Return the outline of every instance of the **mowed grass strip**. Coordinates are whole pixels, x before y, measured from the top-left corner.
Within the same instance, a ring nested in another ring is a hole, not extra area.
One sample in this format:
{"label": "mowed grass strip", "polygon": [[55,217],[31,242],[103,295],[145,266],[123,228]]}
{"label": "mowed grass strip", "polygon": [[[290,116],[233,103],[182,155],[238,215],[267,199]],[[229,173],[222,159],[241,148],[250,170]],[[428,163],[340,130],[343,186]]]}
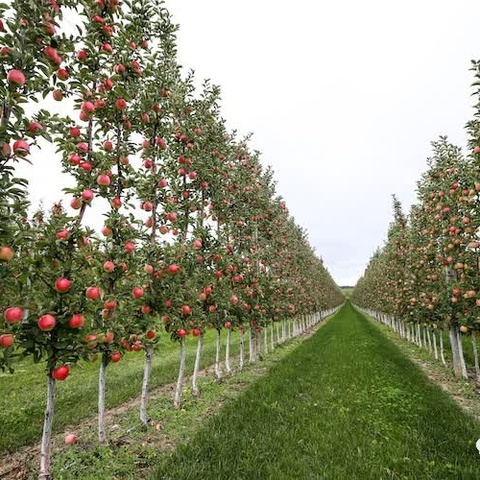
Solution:
{"label": "mowed grass strip", "polygon": [[347,303],[337,316],[288,356],[272,368],[270,372],[234,401],[228,404],[188,443],[179,447],[157,468],[156,479],[223,479],[227,480],[284,479],[480,479],[480,456],[474,444],[480,436],[480,425],[461,411],[451,398],[429,380],[379,329]]}
{"label": "mowed grass strip", "polygon": [[[0,455],[14,451],[23,446],[38,442],[41,438],[46,397],[46,382],[45,363],[33,364],[29,358],[15,365],[15,374],[0,374]],[[97,411],[99,361],[91,363],[81,362],[71,368],[71,373],[68,379],[63,382],[57,382],[56,405],[54,420],[54,430],[59,431],[68,425],[75,425],[84,418],[94,416]],[[144,356],[143,352],[130,352],[117,364],[111,363],[107,370],[107,383],[106,400],[107,408],[112,408],[140,395],[143,376]],[[150,385],[151,389],[175,381],[178,373],[179,359],[179,344],[171,342],[166,334],[162,334],[161,342],[154,354]],[[202,359],[202,368],[213,363],[215,358],[215,330],[209,330],[205,335]],[[187,340],[187,361],[186,370],[187,374],[192,373],[195,358],[196,338],[191,336]],[[239,347],[238,335],[233,335],[231,355],[237,355]]]}

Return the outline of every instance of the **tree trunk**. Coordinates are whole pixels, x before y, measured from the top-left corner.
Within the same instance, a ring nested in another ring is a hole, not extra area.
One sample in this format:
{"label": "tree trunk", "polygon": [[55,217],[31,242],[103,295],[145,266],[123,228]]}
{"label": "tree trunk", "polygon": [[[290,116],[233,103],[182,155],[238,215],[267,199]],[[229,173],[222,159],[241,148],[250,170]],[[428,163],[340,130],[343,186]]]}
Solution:
{"label": "tree trunk", "polygon": [[220,368],[220,361],[221,339],[221,331],[218,327],[216,330],[216,354],[214,368],[214,375],[216,380],[220,380],[222,376]]}
{"label": "tree trunk", "polygon": [[274,334],[275,336],[275,327],[273,322],[272,320],[271,329],[271,334],[270,343],[271,351],[273,352],[275,345]]}
{"label": "tree trunk", "polygon": [[52,372],[50,372],[47,378],[47,398],[44,416],[44,421],[40,455],[40,472],[37,480],[49,480],[53,478],[51,472],[51,441],[55,402],[55,380],[52,376]]}
{"label": "tree trunk", "polygon": [[103,352],[100,366],[99,377],[98,407],[98,435],[99,443],[103,445],[107,444],[106,428],[105,419],[105,404],[106,382],[106,371],[108,363],[109,357],[107,353]]}
{"label": "tree trunk", "polygon": [[429,353],[432,353],[433,348],[432,343],[430,332],[430,329],[427,327],[425,327],[426,331],[427,338],[428,344],[428,349]]}
{"label": "tree trunk", "polygon": [[475,370],[476,380],[477,383],[480,383],[480,373],[479,360],[477,347],[476,343],[476,339],[474,334],[472,331],[471,336],[471,338],[474,357]]}
{"label": "tree trunk", "polygon": [[251,363],[255,362],[255,343],[254,332],[252,327],[250,327],[249,334],[249,362]]}
{"label": "tree trunk", "polygon": [[143,424],[147,424],[149,420],[147,417],[147,407],[148,397],[149,383],[151,371],[153,353],[154,349],[153,345],[149,344],[145,353],[145,360],[143,380],[142,386],[140,408],[140,419]]}
{"label": "tree trunk", "polygon": [[446,366],[448,366],[447,365],[444,354],[443,334],[443,329],[441,329],[439,335],[440,354],[440,357],[443,365]]}
{"label": "tree trunk", "polygon": [[256,332],[255,333],[256,349],[257,359],[260,361],[264,360],[263,359],[261,348],[262,345],[261,340],[261,332],[260,334]]}
{"label": "tree trunk", "polygon": [[434,356],[435,360],[438,360],[439,357],[438,356],[437,342],[436,335],[434,330],[432,330],[432,334],[431,332],[432,337],[434,352]]}
{"label": "tree trunk", "polygon": [[227,373],[231,374],[230,359],[230,353],[231,333],[231,329],[227,329],[226,343],[225,358],[225,369]]}
{"label": "tree trunk", "polygon": [[239,361],[239,368],[241,371],[244,367],[244,343],[245,333],[243,328],[241,328],[239,334],[240,332]]}
{"label": "tree trunk", "polygon": [[175,393],[174,400],[174,408],[178,409],[181,408],[181,402],[183,390],[184,379],[185,369],[186,353],[186,349],[185,338],[181,338],[180,343],[180,363],[178,376]]}
{"label": "tree trunk", "polygon": [[449,329],[449,335],[452,353],[452,359],[455,376],[461,376],[461,370],[459,356],[458,347],[458,343],[456,331],[456,327],[450,324]]}
{"label": "tree trunk", "polygon": [[198,337],[196,355],[193,375],[192,380],[192,392],[194,396],[198,396],[200,393],[197,382],[200,369],[201,357],[203,342],[203,332]]}
{"label": "tree trunk", "polygon": [[461,374],[463,378],[468,379],[468,375],[467,371],[464,357],[462,340],[462,336],[457,326],[456,329],[457,338],[458,346],[459,358],[460,362]]}
{"label": "tree trunk", "polygon": [[264,342],[264,354],[267,355],[268,353],[268,326],[265,326],[262,333],[263,334]]}

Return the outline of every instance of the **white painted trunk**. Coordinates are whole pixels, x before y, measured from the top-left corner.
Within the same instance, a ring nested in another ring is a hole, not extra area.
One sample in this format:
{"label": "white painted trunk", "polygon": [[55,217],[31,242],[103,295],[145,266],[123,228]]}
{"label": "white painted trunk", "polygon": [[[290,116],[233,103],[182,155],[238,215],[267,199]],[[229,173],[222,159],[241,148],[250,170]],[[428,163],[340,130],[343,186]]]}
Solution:
{"label": "white painted trunk", "polygon": [[105,409],[106,381],[106,371],[108,363],[108,356],[105,351],[102,355],[99,374],[99,381],[98,404],[98,435],[99,443],[103,445],[107,444],[106,428]]}
{"label": "white painted trunk", "polygon": [[149,420],[147,416],[147,407],[148,399],[149,383],[151,371],[153,354],[153,345],[148,345],[145,354],[145,361],[143,378],[141,395],[140,408],[140,419],[143,424],[147,424]]}
{"label": "white painted trunk", "polygon": [[275,332],[275,328],[273,323],[272,321],[271,328],[271,339],[270,337],[271,342],[270,346],[272,351],[274,350],[275,342],[274,338]]}
{"label": "white painted trunk", "polygon": [[40,460],[40,470],[38,480],[49,480],[53,478],[51,472],[51,441],[55,402],[55,380],[50,373],[47,378],[47,396],[42,437],[41,443]]}
{"label": "white painted trunk", "polygon": [[428,349],[430,353],[431,353],[433,349],[431,337],[430,330],[428,327],[424,327],[426,328],[426,332],[428,344]]}
{"label": "white painted trunk", "polygon": [[278,346],[281,342],[280,331],[280,325],[277,321],[275,327],[276,330],[277,342],[276,342]]}
{"label": "white painted trunk", "polygon": [[471,333],[472,348],[473,350],[474,358],[475,370],[476,382],[480,384],[480,370],[478,353],[475,334]]}
{"label": "white painted trunk", "polygon": [[449,327],[449,337],[451,346],[452,354],[452,359],[455,376],[461,376],[461,370],[459,356],[458,347],[458,343],[455,326],[451,325]]}
{"label": "white painted trunk", "polygon": [[249,362],[252,363],[255,361],[255,341],[253,328],[250,328],[249,333]]}
{"label": "white painted trunk", "polygon": [[227,373],[231,373],[230,360],[230,352],[231,334],[231,330],[227,329],[226,343],[225,354],[225,368]]}
{"label": "white painted trunk", "polygon": [[194,370],[192,380],[192,392],[194,396],[198,396],[200,393],[198,386],[198,376],[200,369],[201,357],[203,342],[203,332],[198,336]]}
{"label": "white painted trunk", "polygon": [[466,367],[466,365],[464,357],[462,340],[462,336],[458,328],[458,326],[456,329],[458,346],[459,358],[460,362],[461,374],[463,378],[468,379],[468,375]]}
{"label": "white painted trunk", "polygon": [[243,329],[243,327],[240,331],[240,336],[239,355],[239,368],[241,371],[244,367],[244,343],[245,333]]}
{"label": "white painted trunk", "polygon": [[260,334],[255,332],[256,351],[256,357],[259,361],[263,360],[261,346],[262,348],[261,336],[261,332]]}
{"label": "white painted trunk", "polygon": [[440,330],[439,337],[440,353],[440,357],[443,365],[446,366],[448,366],[447,365],[444,354],[443,334],[443,330]]}
{"label": "white painted trunk", "polygon": [[216,354],[214,368],[214,376],[216,380],[220,380],[222,376],[221,370],[220,367],[220,361],[221,339],[221,331],[220,329],[216,329]]}
{"label": "white painted trunk", "polygon": [[433,345],[434,352],[434,356],[435,360],[438,360],[439,357],[438,356],[437,342],[436,335],[434,330],[432,330],[432,334],[431,332]]}
{"label": "white painted trunk", "polygon": [[181,402],[183,390],[185,369],[186,355],[186,349],[185,338],[181,338],[180,343],[180,363],[178,376],[175,393],[174,400],[174,408],[178,409],[181,408]]}
{"label": "white painted trunk", "polygon": [[268,327],[265,327],[263,331],[264,345],[264,352],[266,356],[268,353]]}

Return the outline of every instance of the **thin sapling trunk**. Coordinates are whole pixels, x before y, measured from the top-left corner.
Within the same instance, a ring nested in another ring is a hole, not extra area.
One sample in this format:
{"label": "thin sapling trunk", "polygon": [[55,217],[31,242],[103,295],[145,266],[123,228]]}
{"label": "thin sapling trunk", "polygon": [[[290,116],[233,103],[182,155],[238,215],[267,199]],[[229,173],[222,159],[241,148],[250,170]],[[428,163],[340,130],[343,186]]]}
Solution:
{"label": "thin sapling trunk", "polygon": [[149,420],[147,416],[148,389],[151,370],[154,347],[150,343],[147,347],[145,354],[145,358],[144,373],[143,377],[141,397],[140,408],[140,419],[143,424],[147,424]]}
{"label": "thin sapling trunk", "polygon": [[214,376],[217,381],[221,379],[222,375],[220,367],[220,362],[221,340],[221,332],[220,328],[216,328],[216,354],[214,368]]}
{"label": "thin sapling trunk", "polygon": [[51,441],[55,402],[55,380],[52,375],[52,371],[50,371],[47,378],[47,398],[44,419],[43,431],[41,444],[40,461],[40,472],[37,480],[49,480],[53,478],[51,472]]}
{"label": "thin sapling trunk", "polygon": [[197,381],[198,381],[198,377],[200,369],[201,357],[203,342],[203,332],[198,336],[194,370],[192,380],[192,392],[194,396],[198,396],[200,393]]}
{"label": "thin sapling trunk", "polygon": [[183,390],[184,379],[186,358],[186,349],[185,338],[180,338],[180,363],[178,376],[175,393],[174,400],[174,408],[178,409],[181,408],[181,402]]}
{"label": "thin sapling trunk", "polygon": [[98,435],[99,443],[103,445],[107,444],[106,428],[105,409],[106,376],[106,371],[108,364],[109,357],[107,353],[103,352],[100,366],[99,377],[98,407]]}

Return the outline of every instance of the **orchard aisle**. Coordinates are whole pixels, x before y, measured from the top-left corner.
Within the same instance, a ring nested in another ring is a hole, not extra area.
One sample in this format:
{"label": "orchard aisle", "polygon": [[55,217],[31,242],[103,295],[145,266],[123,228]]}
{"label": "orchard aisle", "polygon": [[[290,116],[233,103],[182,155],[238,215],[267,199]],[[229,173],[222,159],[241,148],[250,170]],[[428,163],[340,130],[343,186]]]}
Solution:
{"label": "orchard aisle", "polygon": [[478,479],[480,470],[480,457],[474,444],[480,436],[480,425],[461,411],[451,398],[435,385],[385,336],[348,302],[330,322],[272,369],[268,375],[223,409],[186,445],[179,447],[170,459],[158,467],[158,478],[167,479],[382,479],[397,478],[434,479]]}

